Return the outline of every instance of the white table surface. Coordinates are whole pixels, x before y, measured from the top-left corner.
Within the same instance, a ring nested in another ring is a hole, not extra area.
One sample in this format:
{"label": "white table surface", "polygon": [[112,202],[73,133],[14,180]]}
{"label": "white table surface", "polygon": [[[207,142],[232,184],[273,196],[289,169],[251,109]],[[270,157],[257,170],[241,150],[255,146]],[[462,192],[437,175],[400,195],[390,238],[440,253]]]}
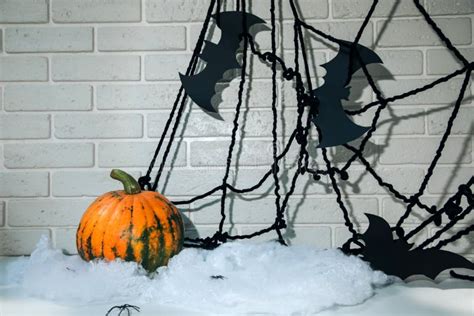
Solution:
{"label": "white table surface", "polygon": [[[365,316],[394,315],[436,316],[440,315],[459,316],[474,316],[474,282],[455,280],[450,279],[437,284],[430,281],[415,281],[404,284],[395,284],[377,290],[375,295],[363,303],[355,306],[337,307],[318,313],[319,316],[361,315]],[[0,316],[7,316],[20,315],[24,316],[47,315],[62,315],[67,316],[78,315],[104,315],[111,306],[127,303],[134,303],[120,301],[101,304],[71,306],[26,296],[18,286],[8,286],[2,285],[0,289]],[[175,315],[209,315],[185,310],[185,301],[182,306],[173,307],[150,304],[139,304],[141,312],[131,314],[140,316]],[[0,280],[5,280],[5,271],[4,267],[7,260],[3,259],[0,263]]]}

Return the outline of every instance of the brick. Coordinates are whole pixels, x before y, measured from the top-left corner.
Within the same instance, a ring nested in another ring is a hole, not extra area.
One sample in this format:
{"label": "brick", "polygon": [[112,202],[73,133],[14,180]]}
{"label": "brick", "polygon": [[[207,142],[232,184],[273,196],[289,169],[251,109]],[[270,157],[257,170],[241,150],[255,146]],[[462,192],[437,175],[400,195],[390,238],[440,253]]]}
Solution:
{"label": "brick", "polygon": [[[423,55],[421,51],[415,50],[377,50],[376,52],[383,61],[383,65],[379,64],[371,64],[367,66],[367,68],[372,76],[385,77],[395,75],[421,75],[423,72]],[[355,77],[365,77],[365,75],[361,69],[355,75]]]}
{"label": "brick", "polygon": [[[400,46],[404,47],[415,46],[427,46],[442,45],[441,41],[434,31],[430,27],[424,19],[404,20],[392,20],[387,25],[385,21],[377,21],[376,28],[377,31],[376,36],[378,45],[382,47],[393,47]],[[467,18],[445,19],[435,19],[435,21],[446,36],[450,39],[453,44],[470,44],[472,40],[471,31],[471,20]]]}
{"label": "brick", "polygon": [[0,227],[4,226],[5,222],[5,203],[2,201],[0,201]]}
{"label": "brick", "polygon": [[[234,177],[230,180],[228,182],[240,189],[248,188],[253,186],[259,182],[262,178],[270,169],[269,167],[267,168],[259,168],[247,169],[240,168]],[[315,182],[308,174],[306,174],[299,177],[295,189],[294,194],[327,194],[331,192],[327,177],[323,177],[320,181]],[[280,185],[284,188],[289,189],[291,179],[295,172],[295,168],[286,168],[279,173]],[[270,175],[264,183],[257,189],[250,194],[258,195],[265,194],[274,191],[273,177]]]}
{"label": "brick", "polygon": [[[389,223],[396,224],[403,213],[405,213],[407,206],[408,205],[392,198],[383,198],[383,218],[386,219]],[[419,208],[415,206],[412,210],[409,217],[403,223],[413,224],[420,223],[431,216],[428,212]],[[428,206],[436,206],[438,209],[442,207],[446,201],[447,201],[448,197],[422,197],[422,202]],[[465,218],[458,223],[468,224],[470,220],[469,218]],[[443,217],[443,223],[447,218],[448,217]]]}
{"label": "brick", "polygon": [[457,192],[459,185],[467,183],[467,182],[474,173],[474,167],[461,167],[437,167],[434,172],[432,176],[428,185],[427,192],[432,193],[445,194]]}
{"label": "brick", "polygon": [[97,105],[98,109],[150,109],[170,109],[172,106],[177,93],[179,89],[179,85],[175,84],[159,83],[161,84],[131,85],[122,84],[118,85],[99,85],[97,88]]}
{"label": "brick", "polygon": [[[242,110],[246,109],[271,108],[272,86],[270,82],[255,82],[244,85],[244,91],[248,91],[250,86],[251,94],[245,93],[249,96],[243,100],[241,107]],[[226,85],[221,83],[216,86],[217,95],[219,95],[221,100],[216,108],[220,109],[231,109],[233,110],[237,107],[239,80],[235,80]],[[277,87],[277,95],[280,89]]]}
{"label": "brick", "polygon": [[76,236],[77,228],[58,228],[53,230],[54,237],[54,244],[56,249],[60,249],[64,251],[68,254],[74,255],[77,254],[76,240]]}
{"label": "brick", "polygon": [[[264,79],[271,79],[272,73],[272,66],[270,62],[264,62],[257,58],[254,58],[252,63],[248,67],[247,73],[253,78]],[[326,59],[326,55],[324,52],[312,50],[307,51],[309,66],[314,75],[318,76],[323,69],[316,67],[323,64],[327,61]],[[283,52],[280,56],[286,63],[288,67],[293,67],[294,61],[294,52]],[[279,64],[277,64],[277,78],[281,78],[282,76],[281,68]],[[303,67],[303,62],[301,57],[300,61],[300,67]],[[293,49],[293,46],[290,47]]]}
{"label": "brick", "polygon": [[[99,167],[144,167],[148,166],[157,146],[157,142],[108,142],[99,144],[98,150],[99,154]],[[178,151],[176,153],[176,145],[172,145],[166,166],[186,166],[186,144],[184,143],[179,145]],[[157,161],[161,161],[162,154],[160,155]],[[166,141],[163,146],[167,146]]]}
{"label": "brick", "polygon": [[185,27],[179,26],[163,26],[153,27],[130,26],[126,27],[102,27],[98,29],[98,49],[101,51],[131,51],[166,50],[184,50],[186,47],[186,31]]}
{"label": "brick", "polygon": [[[284,239],[291,245],[306,245],[321,248],[329,248],[331,245],[331,227],[313,226],[292,226],[282,231]],[[275,231],[272,231],[251,239],[247,242],[259,242],[276,240],[277,238]],[[268,226],[258,226],[245,226],[241,227],[241,234],[250,234],[265,228]]]}
{"label": "brick", "polygon": [[[185,124],[184,136],[189,137],[209,137],[230,136],[232,131],[233,124],[234,112],[220,112],[222,120],[213,119],[206,113],[197,111],[192,112]],[[272,133],[272,129],[273,115],[271,110],[250,110],[247,112],[242,112],[241,121],[246,123],[241,123],[245,136],[254,137],[271,137]],[[148,137],[160,137],[169,115],[167,112],[148,114]],[[290,127],[294,129],[296,117],[295,111],[291,110],[284,112],[286,130],[287,134],[291,134]],[[282,124],[278,124],[277,129],[279,135],[281,135]],[[281,117],[281,111],[277,114]]]}
{"label": "brick", "polygon": [[[445,49],[431,49],[427,51],[427,73],[436,75],[447,74],[451,73],[463,67],[462,63],[453,55],[449,51]],[[474,49],[470,48],[462,48],[458,51],[469,61],[474,59]]]}
{"label": "brick", "polygon": [[0,185],[0,197],[30,197],[47,196],[49,191],[49,177],[47,172],[0,172],[0,183],[8,185]]}
{"label": "brick", "polygon": [[[0,139],[42,139],[50,137],[50,115],[42,114],[37,115],[35,114],[0,114]],[[21,128],[26,127],[28,128]]]}
{"label": "brick", "polygon": [[[123,186],[117,181],[111,178],[109,174],[111,170],[92,171],[88,170],[86,171],[58,171],[53,173],[52,178],[52,194],[56,197],[77,197],[81,196],[96,197],[112,190],[122,190]],[[140,173],[127,171],[131,175],[137,179]]]}
{"label": "brick", "polygon": [[[366,17],[372,4],[372,0],[361,0],[356,2],[349,0],[332,0],[332,16],[337,19],[361,19]],[[418,16],[420,13],[413,3],[412,1],[407,1],[387,0],[378,3],[372,16],[377,18],[382,17]]]}
{"label": "brick", "polygon": [[34,111],[89,110],[92,108],[92,87],[87,85],[79,85],[75,84],[67,85],[33,85],[23,84],[21,85],[6,85],[4,94],[6,111]]}
{"label": "brick", "polygon": [[48,78],[48,63],[47,58],[43,57],[29,56],[17,56],[13,57],[9,56],[7,57],[0,57],[0,81],[46,81]]}
{"label": "brick", "polygon": [[[433,159],[441,139],[437,137],[433,138],[422,137],[424,138],[392,138],[382,152],[379,159],[380,163],[385,164],[429,164]],[[470,163],[472,160],[472,151],[470,139],[465,140],[461,137],[452,137],[447,141],[442,155],[438,163],[457,163],[455,164]]]}
{"label": "brick", "polygon": [[[339,247],[343,245],[351,236],[350,232],[348,231],[346,227],[337,227],[335,230],[335,241],[333,245],[333,247]],[[418,244],[423,241],[428,237],[428,233],[426,231],[422,231],[412,238],[413,239],[408,240],[412,243]],[[355,228],[357,229],[359,233],[363,233],[367,230],[367,226],[365,225],[360,225],[362,226]],[[414,228],[414,225],[410,225],[406,224],[408,225],[404,225],[405,231],[409,231]]]}
{"label": "brick", "polygon": [[[452,112],[452,108],[445,109],[443,108],[434,110],[429,113],[427,118],[428,128],[428,134],[439,135],[445,132],[449,118]],[[474,108],[468,107],[461,107],[459,111],[453,126],[451,130],[451,134],[473,134],[474,132],[472,125],[472,120],[474,117]]]}
{"label": "brick", "polygon": [[12,53],[25,52],[85,52],[93,50],[93,27],[56,27],[29,27],[7,28],[5,32],[5,50]]}
{"label": "brick", "polygon": [[[459,254],[473,254],[474,250],[472,246],[474,242],[474,238],[472,234],[465,235],[465,236],[449,244],[441,249]],[[442,235],[442,237],[436,241],[429,245],[434,246],[440,241],[448,238],[452,236],[457,232],[466,228],[466,226],[455,226]],[[430,231],[430,236],[434,235],[438,229],[434,228]]]}
{"label": "brick", "polygon": [[32,251],[36,248],[36,244],[37,244],[42,235],[50,236],[50,231],[46,229],[39,229],[35,230],[23,229],[20,230],[16,229],[15,230],[11,229],[0,230],[0,255],[7,256],[30,255]]}
{"label": "brick", "polygon": [[[361,25],[362,21],[343,21],[338,22],[326,22],[308,23],[308,24],[321,31],[343,40],[353,41],[354,40]],[[286,49],[293,49],[294,45],[293,38],[294,31],[292,23],[285,23],[283,26],[283,47]],[[365,46],[369,46],[373,44],[373,39],[372,22],[369,22],[359,42]],[[333,43],[327,42],[325,40],[321,42],[318,37],[318,41],[311,41],[307,43],[307,46],[314,49],[319,48],[327,48],[326,43],[333,45]]]}
{"label": "brick", "polygon": [[[393,198],[384,198],[382,204],[382,216],[386,221],[392,225],[396,224],[400,218],[405,212],[407,207],[407,204]],[[415,206],[412,210],[411,215],[403,222],[409,224],[418,224],[422,222],[422,221],[431,215],[424,210],[421,210]]]}
{"label": "brick", "polygon": [[[334,197],[330,198],[324,198],[310,197],[302,198],[292,197],[289,201],[286,217],[294,224],[336,224],[343,221],[343,216]],[[232,214],[229,219],[236,224],[272,224],[275,219],[275,202],[274,198],[267,198],[247,200],[236,197],[230,197],[228,204],[229,205],[228,214]],[[220,220],[220,198],[213,199],[205,199],[194,203],[192,208],[193,222],[197,224],[218,224]],[[351,200],[351,205],[348,205],[351,216],[354,214],[357,221],[366,223],[367,219],[364,213],[378,214],[378,203],[376,198],[356,198]]]}
{"label": "brick", "polygon": [[427,10],[430,15],[446,15],[450,14],[459,15],[473,13],[474,11],[474,3],[470,0],[445,1],[435,0],[426,0],[426,4],[425,6]]}
{"label": "brick", "polygon": [[9,214],[8,221],[9,226],[22,227],[28,226],[33,227],[64,226],[77,226],[83,214],[89,205],[92,203],[93,199],[37,199],[33,200],[9,200],[8,209]]}
{"label": "brick", "polygon": [[[324,19],[328,17],[329,8],[327,0],[300,0],[294,3],[297,8],[299,17],[304,20],[317,19]],[[250,12],[258,16],[263,19],[268,20],[271,18],[269,7],[269,3],[262,1],[253,1],[249,3],[250,5]],[[291,7],[289,1],[284,1],[280,4],[281,8],[277,9],[276,14],[276,18],[277,20],[282,17],[284,19],[293,19],[293,15]],[[280,18],[280,11],[282,16]]]}
{"label": "brick", "polygon": [[[417,104],[425,104],[429,105],[434,104],[450,104],[455,102],[459,95],[459,94],[463,79],[459,79],[455,78],[448,81],[448,82],[440,84],[431,89],[403,99],[391,103],[392,105]],[[395,81],[381,81],[377,83],[384,96],[389,97],[401,94],[414,89],[422,87],[434,81],[435,80],[419,79],[399,79]],[[464,95],[464,100],[469,99],[470,95],[471,95],[469,86]]]}
{"label": "brick", "polygon": [[39,23],[48,21],[48,0],[2,0],[0,3],[0,23]]}
{"label": "brick", "polygon": [[[271,141],[257,140],[249,140],[243,142],[241,147],[240,142],[236,142],[236,145],[234,149],[233,164],[237,164],[243,166],[252,166],[271,165],[273,161],[272,154],[273,149]],[[200,167],[209,166],[225,166],[226,164],[229,142],[227,141],[195,141],[191,143],[191,165]]]}
{"label": "brick", "polygon": [[142,137],[143,124],[142,115],[138,114],[120,114],[96,113],[76,114],[59,114],[55,116],[55,136],[59,138],[109,138],[138,138]]}
{"label": "brick", "polygon": [[[397,107],[393,107],[388,111],[382,111],[374,135],[408,135],[425,134],[425,118],[426,114],[423,109],[408,109]],[[356,124],[363,126],[370,126],[372,123],[374,110],[361,115],[356,115],[351,117]]]}
{"label": "brick", "polygon": [[[393,185],[395,189],[402,193],[416,193],[424,177],[424,170],[420,168],[408,166],[397,167],[393,166],[394,167],[377,167],[376,170],[377,174],[381,176],[385,180]],[[348,182],[352,185],[346,185],[343,180],[339,182],[341,188],[348,194],[380,194],[389,192],[384,187],[380,186],[372,176],[366,170],[349,169],[349,178]]]}
{"label": "brick", "polygon": [[[360,108],[360,105],[372,102],[372,90],[367,84],[365,80],[357,80],[355,77],[350,84],[350,91],[349,100],[343,100],[343,105],[349,107],[349,106],[353,107],[355,106]],[[284,104],[285,108],[292,107],[296,107],[297,103],[296,94],[292,83],[284,82],[282,88],[282,104]],[[318,88],[316,86],[312,88]]]}
{"label": "brick", "polygon": [[145,76],[146,80],[172,80],[176,81],[180,80],[179,73],[185,74],[188,65],[191,58],[191,54],[160,54],[158,55],[147,55],[145,58]]}
{"label": "brick", "polygon": [[[307,197],[305,198],[292,198],[289,203],[288,218],[292,219],[293,223],[304,224],[316,224],[321,223],[336,224],[344,221],[343,214],[338,205],[335,197],[327,198]],[[352,198],[351,196],[350,203],[346,203],[346,204],[351,220],[361,223],[367,223],[368,221],[365,213],[378,215],[378,203],[377,199],[368,197],[362,198]]]}
{"label": "brick", "polygon": [[[157,191],[161,192],[167,196],[193,196],[207,192],[217,186],[221,185],[224,174],[224,169],[175,169],[170,171],[165,169],[160,180],[160,184]],[[155,180],[155,173],[153,173],[151,177]],[[229,176],[232,177],[232,171]]]}
{"label": "brick", "polygon": [[[265,25],[260,23],[259,26],[255,26],[250,29],[253,39],[257,46],[261,50],[271,50],[271,30],[268,23]],[[190,30],[189,42],[192,48],[197,44],[202,28],[202,24],[192,24],[188,26]],[[214,31],[210,34],[207,33],[206,40],[210,41],[214,43],[218,43],[220,39],[221,35],[220,31]],[[276,38],[279,38],[280,29],[277,26],[276,33]],[[255,56],[252,56],[256,62],[259,59]]]}
{"label": "brick", "polygon": [[284,234],[284,238],[292,245],[307,245],[312,246],[323,249],[331,248],[331,228],[318,226],[314,227],[308,226],[295,226],[293,227],[287,228]]}
{"label": "brick", "polygon": [[87,143],[16,143],[14,144],[5,144],[4,148],[5,164],[6,168],[50,168],[73,167],[91,167],[94,163],[94,145]]}
{"label": "brick", "polygon": [[52,0],[52,17],[54,22],[64,23],[83,22],[137,22],[141,20],[141,7],[140,0],[78,0],[72,2],[68,0]]}
{"label": "brick", "polygon": [[52,78],[56,81],[104,81],[111,80],[115,81],[128,80],[140,80],[140,56],[110,55],[103,55],[97,56],[93,55],[75,56],[70,56],[56,56],[52,58]]}
{"label": "brick", "polygon": [[[193,229],[185,230],[185,238],[199,238],[212,237],[215,233],[217,229],[215,226],[195,226]],[[231,235],[235,235],[238,231],[236,229],[228,226],[229,225],[224,225],[223,228],[223,232],[227,232]]]}
{"label": "brick", "polygon": [[[258,236],[256,236],[251,239],[245,239],[240,242],[243,242],[251,243],[260,242],[273,241],[277,241],[278,239],[277,233],[273,230],[271,231]],[[239,234],[242,235],[248,235],[269,227],[271,225],[255,225],[249,226],[251,225],[247,225],[245,226],[239,227]]]}
{"label": "brick", "polygon": [[146,3],[146,18],[148,22],[180,22],[203,21],[206,15],[209,6],[209,2],[205,0],[148,0]]}

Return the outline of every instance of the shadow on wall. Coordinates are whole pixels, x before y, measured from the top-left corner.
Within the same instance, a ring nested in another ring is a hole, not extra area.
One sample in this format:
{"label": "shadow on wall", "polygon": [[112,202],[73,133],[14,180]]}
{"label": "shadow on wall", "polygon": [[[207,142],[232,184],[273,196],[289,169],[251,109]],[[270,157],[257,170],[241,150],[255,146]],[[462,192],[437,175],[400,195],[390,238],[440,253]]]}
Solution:
{"label": "shadow on wall", "polygon": [[[423,117],[451,109],[454,103],[444,106],[425,110],[421,108],[416,112],[400,116],[390,105],[385,110],[385,116],[377,123],[377,128],[383,128],[385,132],[378,139],[377,143],[369,141],[364,152],[364,156],[375,169],[379,164],[377,158],[387,150],[394,135],[395,128],[407,120]],[[211,236],[216,230],[219,222],[220,204],[220,196],[214,196],[199,203],[194,203],[189,211],[194,214],[194,225],[188,217],[186,221],[188,238]],[[225,230],[231,234],[244,233],[236,228],[236,224],[245,224],[246,215],[237,216],[236,212],[242,212],[243,202],[250,202],[256,207],[246,212],[261,213],[265,210],[257,209],[263,205],[256,201],[273,201],[274,184],[267,186],[257,194],[240,196],[229,193],[226,202],[226,212],[227,216]],[[298,221],[299,213],[310,191],[316,186],[319,193],[332,193],[332,189],[329,181],[323,179],[317,182],[313,181],[311,177],[304,176],[300,180],[301,188],[297,198],[291,198],[291,207],[287,208],[285,216],[288,225],[283,237],[291,244],[296,237],[295,225]],[[234,176],[230,185],[237,186],[237,178],[242,169],[240,162],[243,152],[243,140],[246,135],[246,126],[250,110],[249,103],[250,95],[259,91],[253,91],[254,64],[262,62],[252,55],[249,59],[249,69],[244,101],[241,112],[236,149],[233,156],[235,165],[233,169]],[[366,211],[358,209],[348,197],[361,192],[364,178],[371,175],[366,172],[361,172],[347,181],[341,181],[340,186],[351,218],[359,231],[364,227],[364,223],[354,214]],[[346,108],[359,109],[364,105],[359,101],[363,95],[364,90],[370,88],[365,76],[360,75],[361,71],[353,77],[359,83],[352,86],[350,98],[345,104]],[[283,193],[288,192],[291,178],[296,166],[296,156],[284,158],[283,162],[286,166],[280,173],[280,181]],[[452,185],[459,174],[462,163],[472,137],[466,137],[464,143],[455,163],[452,173],[446,183],[446,188]],[[183,118],[181,132],[174,147],[171,165],[172,170],[180,147],[183,146],[184,132],[188,124],[191,113],[191,105],[189,101],[187,110]],[[395,80],[390,71],[382,65],[378,64],[368,65],[369,70],[375,77],[376,85],[383,80]],[[346,149],[340,146],[330,149],[330,160],[337,166],[346,162],[352,153]],[[324,167],[316,149],[317,142],[314,135],[309,147],[312,168]],[[306,32],[305,34],[307,49],[313,52],[313,40],[322,43],[336,53],[337,48]],[[273,224],[274,214],[259,215],[258,225],[254,225],[255,231]],[[400,2],[394,2],[389,17],[382,26],[378,37],[372,47],[374,49],[391,20]],[[289,123],[283,114],[285,110],[296,110],[289,108],[288,104],[282,101],[282,107],[279,111],[279,123],[284,131]],[[319,78],[321,62],[316,59],[314,54],[310,54],[310,67],[313,74]],[[441,206],[450,195],[446,190],[433,205]],[[226,81],[220,88],[213,102],[221,102],[221,92],[229,85]],[[415,220],[419,221],[426,218],[422,211],[415,209],[413,213]],[[168,172],[163,182],[163,192],[165,192],[172,172]],[[461,252],[472,253],[474,244],[462,248]],[[282,12],[279,12],[280,35],[282,33]],[[215,27],[213,24],[207,39],[212,38]],[[288,137],[284,132],[281,138],[284,145]],[[197,229],[195,224],[209,224],[201,228]],[[394,204],[398,203],[400,207],[404,206],[392,197]],[[360,140],[352,143],[355,147],[359,146]],[[473,223],[472,219],[462,224],[469,225]],[[474,125],[471,124],[471,136],[474,131]],[[236,73],[230,73],[230,77],[235,77]],[[460,240],[453,244],[464,243]],[[270,176],[268,183],[273,182]],[[201,62],[199,70],[204,66]],[[339,220],[343,220],[341,212]],[[282,46],[279,51],[284,51]],[[320,212],[326,211],[320,208]],[[472,97],[465,100],[470,101]],[[212,186],[220,185],[216,183]]]}

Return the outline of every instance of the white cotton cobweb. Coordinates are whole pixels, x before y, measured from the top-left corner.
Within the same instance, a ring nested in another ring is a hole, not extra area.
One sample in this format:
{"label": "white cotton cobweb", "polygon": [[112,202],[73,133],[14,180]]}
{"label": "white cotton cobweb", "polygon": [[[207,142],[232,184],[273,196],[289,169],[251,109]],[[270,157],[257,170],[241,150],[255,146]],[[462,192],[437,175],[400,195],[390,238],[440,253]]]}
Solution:
{"label": "white cotton cobweb", "polygon": [[344,255],[340,250],[334,249],[322,250],[306,246],[295,246],[287,247],[271,242],[258,244],[235,242],[225,244],[212,251],[196,249],[186,249],[172,259],[167,267],[162,267],[152,276],[148,276],[142,268],[134,263],[117,261],[111,262],[98,261],[92,262],[85,262],[77,256],[66,256],[61,251],[52,248],[48,239],[43,237],[27,262],[23,258],[11,263],[9,268],[10,280],[16,280],[28,295],[69,303],[105,302],[119,298],[141,303],[177,306],[185,306],[185,309],[216,313],[229,312],[240,313],[247,312],[281,314],[304,313],[313,313],[337,305],[352,305],[360,303],[374,294],[374,288],[389,283],[389,278],[381,272],[371,270],[368,264],[356,257]]}

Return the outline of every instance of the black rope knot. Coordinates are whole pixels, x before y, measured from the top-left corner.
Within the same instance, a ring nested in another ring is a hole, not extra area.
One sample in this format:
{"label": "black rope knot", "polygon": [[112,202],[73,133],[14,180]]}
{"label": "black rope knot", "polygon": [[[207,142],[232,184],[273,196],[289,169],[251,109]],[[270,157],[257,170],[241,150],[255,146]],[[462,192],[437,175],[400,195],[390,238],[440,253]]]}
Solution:
{"label": "black rope knot", "polygon": [[288,81],[293,79],[295,75],[295,73],[293,69],[292,68],[288,68],[283,72],[283,76],[287,81],[288,79]]}
{"label": "black rope knot", "polygon": [[344,181],[349,179],[349,175],[348,175],[347,171],[343,170],[339,170],[339,174],[341,179],[344,180]]}
{"label": "black rope knot", "polygon": [[278,218],[277,221],[277,227],[281,229],[285,229],[287,226],[286,221],[282,218]]}
{"label": "black rope knot", "polygon": [[266,60],[273,63],[274,62],[276,61],[276,56],[273,54],[269,52],[265,52],[267,53],[263,53],[265,54],[263,55],[265,59]]}
{"label": "black rope knot", "polygon": [[141,177],[138,180],[138,182],[141,188],[144,189],[146,188],[150,189],[151,183],[150,184],[151,178],[151,177],[146,175]]}

